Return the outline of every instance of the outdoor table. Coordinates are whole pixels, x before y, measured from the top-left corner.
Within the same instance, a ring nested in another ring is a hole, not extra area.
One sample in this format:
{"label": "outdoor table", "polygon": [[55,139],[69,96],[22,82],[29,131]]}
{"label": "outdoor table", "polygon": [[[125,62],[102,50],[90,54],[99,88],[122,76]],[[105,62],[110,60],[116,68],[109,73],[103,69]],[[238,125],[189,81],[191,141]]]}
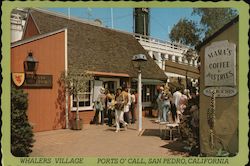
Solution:
{"label": "outdoor table", "polygon": [[173,124],[170,123],[168,124],[166,124],[166,130],[170,130],[169,131],[170,140],[173,140],[173,136],[172,132],[174,128],[177,128],[178,132],[179,133],[180,133],[179,126],[179,124],[177,123],[171,123]]}
{"label": "outdoor table", "polygon": [[168,129],[169,131],[170,140],[173,140],[173,129],[177,128],[178,132],[179,133],[180,133],[179,126],[179,124],[177,123],[161,122],[159,122],[160,137],[162,138],[162,132],[164,128],[166,131],[164,132],[164,136],[166,136],[166,133]]}

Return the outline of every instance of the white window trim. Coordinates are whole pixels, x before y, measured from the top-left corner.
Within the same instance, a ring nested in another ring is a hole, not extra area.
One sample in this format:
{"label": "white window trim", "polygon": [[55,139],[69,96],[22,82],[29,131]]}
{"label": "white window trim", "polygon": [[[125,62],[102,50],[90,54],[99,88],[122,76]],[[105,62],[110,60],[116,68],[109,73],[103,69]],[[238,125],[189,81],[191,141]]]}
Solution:
{"label": "white window trim", "polygon": [[[94,103],[93,102],[93,87],[94,89],[93,85],[93,81],[90,81],[90,87],[91,85],[90,90],[90,106],[79,107],[79,112],[83,111],[92,110],[93,110]],[[71,106],[71,111],[74,112],[75,112],[77,108],[75,107],[73,107],[73,95],[70,96]]]}

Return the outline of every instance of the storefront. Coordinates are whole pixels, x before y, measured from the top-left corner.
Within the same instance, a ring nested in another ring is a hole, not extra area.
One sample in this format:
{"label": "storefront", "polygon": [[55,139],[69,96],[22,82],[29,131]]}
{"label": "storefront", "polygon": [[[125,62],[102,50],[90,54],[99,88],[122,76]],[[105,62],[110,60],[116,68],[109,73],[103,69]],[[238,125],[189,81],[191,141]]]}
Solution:
{"label": "storefront", "polygon": [[239,150],[239,102],[239,36],[239,24],[238,17],[237,17],[227,24],[202,43],[199,47],[199,54],[201,58],[200,97],[200,110],[199,114],[200,120],[200,143],[201,153],[207,156],[216,156],[220,150],[231,155],[236,155]]}
{"label": "storefront", "polygon": [[[80,117],[86,125],[91,121],[94,115],[93,104],[98,94],[101,87],[105,87],[114,92],[120,86],[130,87],[133,83],[132,79],[137,78],[137,69],[132,60],[133,55],[140,54],[145,54],[148,60],[143,64],[142,75],[142,79],[156,80],[161,83],[166,79],[164,72],[158,67],[139,43],[132,35],[105,28],[99,25],[95,25],[63,16],[50,12],[38,9],[30,9],[22,40],[15,42],[11,44],[11,73],[26,73],[23,64],[30,51],[38,63],[36,75],[50,75],[52,79],[50,87],[38,87],[34,88],[28,87],[25,88],[21,84],[19,88],[24,88],[28,94],[29,103],[28,112],[29,121],[33,124],[34,131],[41,131],[65,128],[67,119],[72,120],[75,116],[76,104],[75,96],[66,96],[63,86],[60,82],[61,73],[67,70],[74,69],[85,71],[89,71],[93,75],[94,79],[90,81],[88,90],[80,95],[79,105],[80,107]],[[156,84],[151,83],[143,85],[143,95],[144,101],[149,101],[154,94],[154,88]]]}

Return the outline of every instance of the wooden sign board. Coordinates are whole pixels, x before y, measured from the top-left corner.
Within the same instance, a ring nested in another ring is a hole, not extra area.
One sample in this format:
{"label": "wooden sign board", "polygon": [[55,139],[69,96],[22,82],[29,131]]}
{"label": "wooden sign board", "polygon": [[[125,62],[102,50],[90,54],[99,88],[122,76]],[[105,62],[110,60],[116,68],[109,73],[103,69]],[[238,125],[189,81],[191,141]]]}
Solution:
{"label": "wooden sign board", "polygon": [[222,41],[214,42],[211,45],[205,48],[205,59],[204,66],[205,86],[236,86],[236,46],[234,43],[230,43],[226,40]]}
{"label": "wooden sign board", "polygon": [[53,79],[52,75],[42,75],[38,74],[34,75],[29,74],[28,76],[27,74],[23,85],[24,88],[52,88],[53,83]]}
{"label": "wooden sign board", "polygon": [[209,88],[205,88],[203,91],[204,95],[211,97],[212,95],[212,90],[216,90],[215,97],[231,97],[237,94],[237,89],[232,87],[207,87]]}

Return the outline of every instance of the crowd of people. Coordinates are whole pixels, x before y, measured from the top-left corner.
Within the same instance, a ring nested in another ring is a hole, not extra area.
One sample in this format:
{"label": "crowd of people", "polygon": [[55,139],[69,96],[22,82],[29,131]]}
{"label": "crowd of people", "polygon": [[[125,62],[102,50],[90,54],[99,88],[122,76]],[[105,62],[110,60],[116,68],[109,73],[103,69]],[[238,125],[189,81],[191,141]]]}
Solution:
{"label": "crowd of people", "polygon": [[[199,98],[196,89],[182,89],[178,87],[173,90],[166,85],[159,88],[155,100],[155,109],[158,110],[158,117],[156,121],[158,123],[163,122],[170,123],[174,123],[181,124],[181,121],[185,121],[188,116],[188,123],[197,137],[198,137],[198,132],[199,120],[198,116],[199,104]],[[125,88],[117,88],[116,92],[110,91],[109,89],[101,88],[100,93],[97,98],[94,105],[95,113],[92,123],[99,124],[99,113],[100,115],[100,124],[108,123],[107,125],[116,127],[116,132],[119,132],[122,126],[126,131],[128,124],[134,124],[136,120],[136,114],[137,96],[136,91]],[[107,117],[107,121],[104,121],[105,117]]]}
{"label": "crowd of people", "polygon": [[[156,96],[153,102],[153,109],[158,111],[158,115],[157,120],[154,122],[159,123],[163,122],[173,124],[179,124],[181,139],[185,141],[185,139],[189,141],[189,145],[198,149],[199,139],[199,96],[195,88],[191,89],[183,89],[178,87],[173,90],[166,85],[159,88]],[[135,90],[131,90],[127,88],[118,88],[115,92],[108,90],[110,89],[101,88],[100,93],[94,103],[95,114],[92,122],[96,124],[102,124],[107,123],[108,126],[116,128],[115,132],[119,132],[121,128],[127,129],[127,126],[136,122],[136,118],[137,94]],[[103,120],[107,117],[107,121]]]}
{"label": "crowd of people", "polygon": [[156,107],[155,107],[158,111],[158,118],[155,122],[162,123],[179,124],[180,134],[180,139],[188,145],[192,149],[189,151],[195,155],[199,153],[199,96],[197,92],[196,88],[188,89],[182,89],[178,87],[174,90],[171,89],[167,86],[163,87],[160,87],[158,94],[156,97]]}
{"label": "crowd of people", "polygon": [[122,126],[126,131],[128,124],[132,124],[135,123],[136,119],[136,105],[137,101],[136,92],[133,90],[130,91],[128,88],[119,88],[121,87],[117,88],[116,92],[113,92],[108,89],[102,88],[100,89],[100,93],[97,98],[94,105],[94,108],[96,111],[94,116],[93,123],[98,124],[99,124],[99,114],[101,114],[101,120],[100,124],[104,124],[105,123],[104,118],[106,117],[108,118],[107,123],[110,127],[115,125],[116,129],[115,132],[119,132],[122,124]]}
{"label": "crowd of people", "polygon": [[[198,111],[199,104],[198,97],[197,92],[196,94],[196,89],[192,89],[190,93],[190,89],[182,89],[179,87],[175,88],[175,90],[170,89],[167,85],[164,87],[160,87],[158,93],[156,97],[156,102],[158,113],[158,120],[157,118],[156,122],[180,123],[183,115],[193,115],[198,113],[193,113],[197,110]],[[197,119],[193,121],[197,122]],[[193,124],[196,125],[198,124]]]}

